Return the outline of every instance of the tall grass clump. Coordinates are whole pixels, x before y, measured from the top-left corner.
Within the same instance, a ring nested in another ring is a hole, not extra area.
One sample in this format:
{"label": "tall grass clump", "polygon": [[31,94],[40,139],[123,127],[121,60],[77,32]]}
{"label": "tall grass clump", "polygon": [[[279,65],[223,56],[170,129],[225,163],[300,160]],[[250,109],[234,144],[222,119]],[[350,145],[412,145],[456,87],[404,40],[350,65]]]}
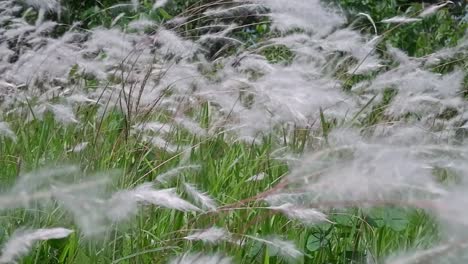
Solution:
{"label": "tall grass clump", "polygon": [[[376,8],[358,5],[351,0],[331,1],[308,0],[144,1],[81,3],[65,0],[5,0],[0,3],[0,176],[1,244],[0,263],[416,263],[465,263],[468,241],[466,204],[468,200],[467,131],[468,32],[465,3],[459,1]],[[424,45],[434,37],[438,43]]]}

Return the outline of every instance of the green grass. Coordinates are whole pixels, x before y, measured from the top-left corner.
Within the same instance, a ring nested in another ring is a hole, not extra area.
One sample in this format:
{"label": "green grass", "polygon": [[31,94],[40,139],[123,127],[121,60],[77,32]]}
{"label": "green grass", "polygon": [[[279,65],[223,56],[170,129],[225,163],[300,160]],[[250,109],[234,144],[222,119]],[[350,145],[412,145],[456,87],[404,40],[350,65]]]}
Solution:
{"label": "green grass", "polygon": [[[297,263],[363,263],[370,258],[378,260],[398,251],[427,246],[439,239],[438,228],[434,221],[424,212],[385,207],[372,209],[352,208],[328,212],[332,223],[307,226],[257,207],[266,206],[260,202],[251,202],[237,209],[209,214],[186,213],[146,206],[133,220],[112,227],[111,231],[97,238],[87,239],[79,230],[66,239],[41,242],[20,262],[30,263],[164,263],[173,256],[189,251],[221,251],[234,258],[239,263],[286,263],[273,249],[249,239],[242,248],[228,243],[211,245],[186,241],[182,238],[194,230],[215,226],[226,227],[230,232],[240,235],[259,236],[278,235],[295,242],[306,255]],[[83,173],[77,177],[117,170],[118,177],[111,188],[116,189],[130,188],[147,181],[153,181],[159,174],[178,166],[183,158],[201,166],[201,170],[185,172],[165,187],[180,187],[182,182],[192,183],[215,198],[222,205],[231,205],[272,188],[289,170],[287,165],[274,157],[273,152],[282,146],[298,154],[312,146],[312,133],[326,134],[332,124],[322,115],[322,132],[297,128],[292,135],[281,135],[285,140],[277,141],[275,135],[264,135],[260,144],[232,142],[226,132],[207,138],[201,138],[175,127],[170,139],[173,144],[186,147],[175,155],[154,147],[129,134],[127,120],[119,111],[111,111],[102,119],[96,117],[96,108],[83,106],[79,111],[80,123],[68,125],[58,124],[50,114],[39,120],[25,122],[26,114],[5,116],[4,120],[10,124],[17,136],[17,141],[0,137],[0,188],[6,191],[22,173],[67,164],[79,165]],[[466,30],[466,24],[459,26],[449,11],[442,11],[434,17],[417,24],[401,26],[387,37],[389,42],[415,56],[423,56],[443,47],[455,44]],[[0,222],[0,243],[5,242],[15,229],[26,226],[36,228],[57,226],[74,227],[73,221],[57,203],[45,206],[35,206],[31,209],[4,210]],[[377,21],[406,12],[411,15],[422,7],[416,3],[410,8],[395,1],[367,1],[339,0],[340,4],[348,10],[368,13]],[[97,12],[90,0],[81,6],[70,6],[74,12],[65,19],[86,21],[86,26],[109,25],[118,10],[105,10],[114,1],[105,1]],[[361,124],[370,125],[385,121],[384,110],[396,93],[389,89]],[[280,46],[264,50],[264,54],[271,63],[289,63],[294,55],[290,50]],[[266,34],[266,25],[239,32],[251,44]],[[187,7],[174,5],[168,14],[160,10],[146,14],[162,22]],[[345,77],[345,90],[367,76]],[[67,151],[81,142],[89,142],[89,146],[79,153]],[[251,176],[263,172],[268,176],[263,181],[246,182]],[[201,109],[200,116],[201,123],[210,122],[209,110]],[[437,71],[445,71],[456,63],[445,62]],[[130,14],[120,21],[125,24],[140,14]],[[370,24],[366,21],[358,25],[372,33]],[[387,25],[378,24],[379,34],[389,29]],[[143,8],[148,9],[151,1],[145,1]]]}
{"label": "green grass", "polygon": [[[422,212],[390,208],[377,208],[369,211],[355,208],[330,212],[330,219],[334,224],[327,223],[309,227],[257,207],[266,206],[260,202],[251,202],[236,209],[209,214],[185,213],[145,206],[137,217],[127,222],[112,227],[111,231],[97,238],[89,239],[83,236],[78,229],[70,238],[39,243],[32,252],[22,259],[22,263],[164,263],[173,256],[189,251],[221,251],[233,257],[240,263],[288,263],[277,256],[274,248],[269,248],[247,238],[245,245],[241,247],[227,243],[214,246],[182,240],[194,229],[201,229],[213,226],[225,227],[234,234],[264,237],[270,235],[277,235],[295,242],[306,255],[296,263],[364,263],[364,259],[372,257],[379,259],[397,250],[428,246],[437,236],[437,226]],[[4,138],[0,140],[0,179],[2,188],[8,189],[23,171],[33,171],[46,166],[78,164],[83,172],[79,177],[118,169],[118,179],[114,182],[113,189],[128,188],[144,182],[154,180],[157,175],[177,166],[182,157],[188,158],[192,164],[201,164],[201,170],[185,172],[166,187],[180,186],[181,181],[192,183],[212,196],[222,205],[231,205],[269,189],[288,171],[287,165],[272,156],[273,150],[283,146],[284,142],[275,142],[271,136],[264,136],[262,144],[232,143],[224,132],[209,138],[199,138],[179,129],[175,129],[170,141],[177,145],[191,147],[181,154],[170,154],[140,141],[135,136],[125,137],[125,118],[117,111],[108,113],[104,119],[95,118],[93,107],[79,109],[80,124],[64,125],[57,123],[51,115],[46,115],[43,120],[34,120],[28,123],[17,116],[7,117],[18,137],[16,142]],[[3,243],[15,229],[26,226],[33,227],[73,226],[73,222],[58,204],[5,211],[1,219],[0,239]],[[284,146],[299,152],[307,142],[306,131],[297,129],[295,142]],[[77,154],[67,151],[73,146],[84,141],[90,142],[87,148]],[[262,172],[268,176],[263,180],[256,182],[246,182],[247,178]],[[202,111],[205,115],[210,111]]]}
{"label": "green grass", "polygon": [[384,19],[403,15],[409,17],[414,17],[424,8],[430,5],[427,1],[418,1],[396,0],[383,1],[377,0],[330,0],[330,2],[340,5],[348,15],[348,18],[352,21],[357,20],[355,26],[361,30],[374,35],[374,29],[370,22],[365,19],[361,19],[357,15],[359,12],[369,14],[376,23],[378,34],[391,30],[391,34],[387,36],[388,41],[395,47],[402,49],[412,56],[423,56],[445,47],[456,45],[457,41],[463,37],[468,27],[467,23],[462,22],[461,19],[465,11],[463,5],[453,5],[449,8],[442,9],[434,15],[419,22],[398,26],[380,23]]}

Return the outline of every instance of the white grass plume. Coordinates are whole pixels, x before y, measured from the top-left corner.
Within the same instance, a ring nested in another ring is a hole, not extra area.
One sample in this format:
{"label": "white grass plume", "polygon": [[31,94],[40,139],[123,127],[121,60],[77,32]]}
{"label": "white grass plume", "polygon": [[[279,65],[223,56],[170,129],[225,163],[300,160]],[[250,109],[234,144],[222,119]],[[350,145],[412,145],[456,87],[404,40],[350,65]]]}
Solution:
{"label": "white grass plume", "polygon": [[14,194],[21,195],[23,194],[27,196],[39,190],[49,189],[51,185],[56,184],[62,182],[68,182],[71,178],[79,173],[79,167],[72,165],[63,165],[65,166],[52,167],[48,167],[26,173],[22,173],[18,178],[14,186],[10,189],[9,193]]}
{"label": "white grass plume", "polygon": [[112,172],[93,175],[83,175],[77,166],[65,166],[63,167],[53,167],[31,172],[20,176],[17,182],[11,189],[0,196],[0,210],[16,208],[29,208],[36,206],[44,210],[49,210],[53,202],[57,202],[64,211],[72,215],[74,220],[85,235],[95,233],[103,226],[107,224],[105,220],[106,215],[104,199],[107,186],[111,181]]}
{"label": "white grass plume", "polygon": [[82,142],[80,143],[79,143],[71,148],[66,152],[69,152],[78,153],[84,150],[88,146],[89,142]]}
{"label": "white grass plume", "polygon": [[186,201],[180,198],[177,194],[174,188],[158,190],[153,188],[153,183],[145,183],[138,186],[132,190],[127,191],[123,191],[117,194],[122,199],[128,199],[133,200],[139,203],[146,204],[151,204],[171,209],[182,211],[199,211],[200,209]]}
{"label": "white grass plume", "polygon": [[[343,15],[326,7],[318,0],[295,0],[286,4],[284,0],[236,0],[240,5],[228,10],[207,11],[205,15],[222,18],[239,10],[271,17],[273,30],[281,31],[282,36],[258,45],[258,50],[240,50],[237,56],[221,57],[213,63],[202,56],[207,40],[220,37],[229,38],[234,25],[227,24],[227,30],[214,35],[200,36],[201,41],[193,41],[178,35],[173,31],[161,28],[153,35],[143,34],[140,29],[146,28],[150,21],[136,21],[129,25],[138,31],[130,33],[116,27],[111,29],[97,28],[85,33],[74,29],[58,39],[49,35],[58,24],[54,22],[40,20],[34,25],[19,17],[11,17],[20,10],[0,0],[0,42],[6,40],[15,45],[1,45],[0,57],[1,87],[13,91],[13,97],[40,98],[40,105],[31,107],[38,111],[38,118],[46,111],[52,111],[58,121],[65,123],[79,123],[73,112],[73,104],[94,103],[102,91],[103,100],[117,105],[118,101],[111,94],[118,90],[129,96],[129,86],[143,85],[143,71],[151,64],[154,68],[142,94],[142,106],[149,107],[168,86],[172,92],[162,101],[174,114],[181,108],[196,108],[206,101],[220,128],[232,128],[235,140],[242,138],[253,140],[263,133],[269,133],[280,125],[291,124],[308,127],[324,108],[325,117],[341,122],[359,110],[362,103],[375,95],[378,100],[386,88],[393,87],[398,93],[383,113],[388,117],[410,125],[378,124],[362,132],[330,130],[327,136],[313,138],[323,141],[327,137],[329,145],[306,154],[298,163],[291,162],[291,174],[286,178],[291,184],[266,199],[271,205],[270,209],[280,211],[290,218],[309,224],[327,220],[325,215],[312,208],[322,208],[321,202],[351,203],[367,204],[397,198],[396,202],[412,201],[417,198],[441,198],[431,202],[432,211],[440,220],[466,225],[468,219],[463,209],[467,199],[464,192],[455,193],[434,181],[431,169],[437,166],[455,168],[461,176],[468,171],[461,165],[466,161],[465,142],[458,148],[441,142],[449,138],[430,130],[437,121],[429,122],[449,106],[457,110],[456,119],[467,119],[466,104],[460,96],[462,71],[439,75],[424,67],[441,58],[447,59],[459,52],[466,52],[466,37],[455,47],[424,58],[413,58],[389,46],[386,51],[399,66],[378,73],[376,78],[357,85],[348,93],[342,93],[342,81],[332,76],[343,65],[349,74],[369,73],[391,64],[372,52],[382,38],[371,38],[349,28],[341,28],[347,22]],[[198,207],[182,199],[174,189],[157,190],[149,183],[112,194],[100,190],[107,182],[86,181],[76,184],[57,175],[38,175],[20,178],[10,193],[0,197],[0,209],[26,206],[33,201],[57,200],[67,211],[71,211],[83,232],[105,230],[110,224],[133,217],[142,205],[154,205],[182,211],[201,211]],[[56,85],[54,80],[66,79],[75,64],[80,74],[91,75],[104,84],[115,69],[126,79],[122,86],[98,87],[96,92],[88,94],[79,87],[69,93],[71,85],[66,82]],[[286,45],[294,55],[291,64],[272,64],[263,56],[255,53],[271,45]],[[215,210],[217,206],[213,199],[190,184],[185,184],[185,190],[201,209]],[[156,131],[143,129],[143,140],[151,141],[155,146],[173,153],[179,149],[159,134],[169,134],[169,130],[161,129],[157,135],[146,135]],[[291,242],[274,238],[261,241],[284,251],[282,255],[295,258],[302,254]],[[446,3],[426,8],[417,18],[397,17],[386,19],[381,23],[408,23],[417,22],[445,7]],[[190,118],[176,113],[171,121],[197,135],[205,135],[204,129]],[[184,263],[210,262],[215,263],[230,262],[223,257],[186,254],[180,260]],[[221,237],[222,231],[213,229],[192,234],[187,238],[210,241]],[[52,11],[58,1],[29,0],[39,9]],[[183,166],[159,175],[155,181],[166,182],[179,173]],[[458,126],[450,120],[439,129],[447,133]],[[66,103],[50,105],[48,99],[65,96]],[[420,120],[404,119],[407,112],[423,116]],[[153,9],[161,7],[169,1],[154,1]],[[349,58],[364,62],[357,65],[346,65]],[[27,82],[27,92],[16,89]],[[209,69],[210,79],[205,76],[201,69]],[[288,33],[300,27],[305,33]],[[112,22],[113,26],[125,15],[121,14]],[[361,135],[372,129],[373,136]],[[10,63],[11,59],[17,55],[18,61]],[[68,92],[58,92],[63,85]],[[448,159],[449,153],[457,157]],[[457,127],[465,129],[466,123]]]}
{"label": "white grass plume", "polygon": [[152,9],[155,10],[155,9],[163,7],[171,1],[169,0],[155,0],[154,5],[153,3]]}
{"label": "white grass plume", "polygon": [[210,227],[210,228],[192,233],[184,238],[185,239],[191,241],[202,241],[202,242],[214,244],[225,241],[229,241],[232,239],[231,235],[228,231],[223,228],[217,227]]}
{"label": "white grass plume", "polygon": [[144,141],[148,142],[155,147],[160,149],[169,153],[176,153],[179,148],[179,146],[174,145],[169,142],[163,138],[159,136],[146,136],[146,134],[143,138]]}
{"label": "white grass plume", "polygon": [[196,122],[187,118],[179,117],[178,117],[174,119],[174,122],[178,125],[188,130],[189,132],[199,136],[205,136],[207,135],[207,131],[199,125],[200,124]]}
{"label": "white grass plume", "polygon": [[79,123],[75,115],[72,107],[67,105],[63,105],[57,104],[53,105],[49,104],[48,107],[54,115],[56,121],[66,124],[75,123]]}
{"label": "white grass plume", "polygon": [[157,122],[147,122],[143,123],[137,124],[132,127],[136,132],[151,132],[155,133],[166,134],[170,132],[172,127],[171,126],[170,124]]}
{"label": "white grass plume", "polygon": [[295,219],[307,225],[311,225],[316,224],[322,222],[330,222],[325,214],[315,209],[309,208],[302,208],[289,203],[285,203],[285,204],[278,206],[269,207],[269,209],[276,210],[281,212],[291,219]]}
{"label": "white grass plume", "polygon": [[131,22],[128,24],[128,28],[135,30],[141,31],[155,27],[156,23],[152,20],[144,18],[140,18],[142,19],[135,20]]}
{"label": "white grass plume", "polygon": [[26,230],[16,231],[10,238],[3,246],[2,251],[0,258],[0,263],[15,263],[23,255],[27,254],[35,243],[39,241],[43,241],[53,239],[59,239],[67,237],[74,231],[69,229],[63,228],[51,228],[49,229],[44,229]]}
{"label": "white grass plume", "polygon": [[446,6],[449,4],[455,4],[451,1],[447,1],[443,3],[430,6],[423,10],[419,15],[419,17],[426,17],[435,14],[437,11]]}
{"label": "white grass plume", "polygon": [[419,18],[412,18],[400,16],[396,16],[394,17],[382,20],[381,22],[384,23],[394,23],[401,24],[412,23],[417,22],[422,20]]}
{"label": "white grass plume", "polygon": [[171,179],[179,175],[183,172],[185,171],[189,171],[193,170],[196,171],[202,168],[200,167],[202,166],[194,164],[196,165],[185,165],[176,167],[169,170],[165,172],[160,174],[156,177],[155,181],[163,183],[166,183]]}
{"label": "white grass plume", "polygon": [[256,181],[260,181],[264,179],[265,179],[266,175],[266,173],[262,172],[260,173],[259,173],[250,177],[245,181],[247,182]]}
{"label": "white grass plume", "polygon": [[84,235],[96,237],[106,231],[115,223],[126,221],[137,215],[141,207],[151,205],[187,212],[201,211],[200,209],[179,197],[174,188],[168,189],[155,189],[152,183],[144,183],[132,189],[118,191],[114,193],[109,193],[104,190],[104,186],[89,186],[85,189],[70,190],[55,188],[54,197],[66,210],[72,214],[75,221]]}
{"label": "white grass plume", "polygon": [[203,15],[211,17],[230,17],[238,15],[243,14],[243,15],[256,12],[260,5],[256,4],[252,4],[246,3],[248,4],[242,4],[231,7],[225,7],[211,8],[203,12]]}
{"label": "white grass plume", "polygon": [[74,104],[93,103],[95,104],[98,103],[97,100],[95,100],[84,94],[80,94],[78,93],[76,94],[72,94],[66,97],[65,100],[69,103]]}
{"label": "white grass plume", "polygon": [[230,257],[226,257],[222,255],[219,253],[211,255],[204,255],[200,253],[186,253],[181,256],[173,259],[168,263],[171,264],[229,264],[233,263],[231,258]]}
{"label": "white grass plume", "polygon": [[314,32],[322,35],[330,32],[333,28],[342,24],[345,22],[345,18],[333,10],[326,8],[323,2],[316,0],[297,0],[289,1],[286,6],[282,0],[255,0],[253,1],[237,0],[238,2],[245,3],[253,3],[265,6],[271,10],[269,14],[273,22],[272,24],[273,28],[285,32],[288,30],[299,28]]}
{"label": "white grass plume", "polygon": [[[292,166],[291,174],[287,178],[289,183],[287,188],[267,197],[267,201],[273,206],[281,206],[286,203],[291,203],[298,207],[328,208],[333,207],[337,208],[343,205],[357,203],[365,206],[365,201],[374,202],[393,200],[391,201],[404,203],[408,201],[438,197],[447,193],[446,189],[434,180],[430,167],[437,161],[438,166],[444,166],[437,153],[445,149],[445,145],[432,145],[425,147],[426,142],[420,144],[416,141],[409,142],[398,140],[400,136],[397,129],[391,134],[382,135],[383,138],[363,139],[356,135],[348,140],[334,140],[334,133],[329,134],[329,144],[338,144],[331,147],[305,156],[302,164],[298,163]],[[452,149],[460,155],[465,155],[463,148]]]}
{"label": "white grass plume", "polygon": [[188,183],[184,183],[184,187],[188,195],[198,204],[204,209],[213,211],[216,210],[217,206],[216,202],[208,195],[204,193],[199,190],[193,185]]}
{"label": "white grass plume", "polygon": [[172,53],[173,54],[181,57],[185,57],[192,56],[198,48],[198,46],[192,42],[183,39],[179,36],[173,32],[165,29],[161,29],[152,37],[155,43],[160,44],[162,52]]}
{"label": "white grass plume", "polygon": [[411,264],[428,263],[432,263],[433,258],[439,256],[444,255],[453,248],[460,246],[467,247],[466,243],[463,243],[455,245],[451,244],[446,244],[435,246],[431,248],[423,250],[419,250],[412,253],[408,253],[408,254],[396,257],[391,257],[386,260],[384,264]]}
{"label": "white grass plume", "polygon": [[292,241],[285,240],[280,238],[276,236],[273,236],[265,238],[260,238],[247,235],[245,235],[245,237],[262,243],[270,247],[276,251],[278,255],[286,259],[291,260],[296,260],[301,257],[303,256],[303,254]]}
{"label": "white grass plume", "polygon": [[59,12],[61,8],[60,1],[54,0],[25,0],[26,4],[32,7],[39,9],[43,9],[47,11],[50,11]]}
{"label": "white grass plume", "polygon": [[131,0],[132,7],[134,12],[138,11],[138,9],[140,5],[140,1],[138,0]]}
{"label": "white grass plume", "polygon": [[8,123],[0,121],[0,136],[8,137],[9,138],[14,141],[18,140],[17,139],[16,135],[11,129]]}

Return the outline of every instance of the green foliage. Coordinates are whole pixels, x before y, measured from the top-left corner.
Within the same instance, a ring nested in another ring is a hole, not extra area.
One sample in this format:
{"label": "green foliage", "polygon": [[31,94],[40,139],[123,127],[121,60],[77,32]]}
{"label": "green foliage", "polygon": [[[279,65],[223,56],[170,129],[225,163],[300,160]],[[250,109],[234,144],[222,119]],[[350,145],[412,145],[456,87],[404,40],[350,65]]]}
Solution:
{"label": "green foliage", "polygon": [[[399,25],[378,23],[384,19],[400,15],[404,15],[410,17],[415,17],[425,7],[418,1],[388,0],[390,1],[370,0],[332,0],[341,6],[346,11],[350,21],[359,20],[355,27],[360,28],[370,34],[374,34],[374,30],[370,22],[363,17],[356,14],[363,13],[370,15],[376,23],[378,34],[385,33],[388,41],[394,46],[404,50],[411,56],[423,56],[442,48],[455,45],[461,39],[468,28],[467,23],[462,21],[462,17],[466,11],[463,6],[448,7],[431,16],[425,18],[421,21],[404,25]],[[430,4],[426,3],[425,8]]]}
{"label": "green foliage", "polygon": [[62,4],[65,10],[65,14],[61,18],[64,23],[71,24],[77,21],[81,22],[83,27],[88,27],[100,25],[104,25],[108,23],[112,20],[112,16],[116,16],[115,10],[100,11],[101,9],[105,9],[120,2],[115,0],[106,0],[102,1],[86,0],[80,1],[66,0],[62,2]]}
{"label": "green foliage", "polygon": [[163,8],[159,8],[155,10],[152,9],[153,1],[146,0],[140,1],[140,5],[136,10],[127,2],[122,3],[122,1],[110,0],[99,1],[91,0],[79,1],[67,0],[63,1],[64,13],[60,18],[62,23],[72,24],[77,21],[81,22],[83,28],[91,28],[99,26],[104,26],[109,27],[114,19],[121,14],[125,14],[119,19],[117,25],[124,26],[133,20],[142,17],[146,17],[159,22],[170,19],[175,15],[181,12],[191,4],[190,1],[171,1],[167,6],[167,10]]}
{"label": "green foliage", "polygon": [[267,59],[270,63],[277,63],[281,62],[286,63],[291,63],[294,58],[294,55],[292,51],[285,46],[272,46],[262,50],[262,53]]}
{"label": "green foliage", "polygon": [[[235,257],[241,263],[286,263],[278,255],[276,249],[253,242],[241,248],[231,245],[207,246],[182,240],[189,230],[215,225],[228,227],[232,232],[265,236],[276,234],[295,241],[306,254],[301,263],[363,263],[365,258],[371,257],[377,259],[395,250],[428,245],[437,238],[437,227],[428,216],[418,212],[389,208],[379,208],[365,212],[355,209],[331,213],[331,222],[307,227],[277,214],[271,216],[261,210],[252,209],[231,211],[214,215],[195,216],[191,214],[150,208],[136,217],[134,227],[123,230],[117,225],[100,243],[87,241],[75,233],[66,239],[45,242],[36,247],[34,253],[23,259],[23,263],[115,263],[154,263],[188,250],[221,250]],[[159,174],[177,166],[181,158],[127,136],[127,120],[123,114],[111,111],[102,119],[96,118],[97,107],[91,106],[79,109],[81,124],[65,126],[55,122],[51,115],[25,124],[25,116],[7,116],[6,121],[11,123],[18,137],[17,142],[0,137],[0,186],[5,189],[13,183],[22,170],[32,170],[49,164],[77,163],[87,171],[97,171],[120,168],[123,175],[116,188],[134,186],[145,181],[152,181]],[[197,146],[190,149],[190,162],[203,165],[199,172],[183,174],[182,179],[195,184],[224,204],[230,204],[271,188],[271,184],[288,171],[288,166],[270,156],[274,150],[283,145],[299,152],[303,151],[310,134],[308,130],[296,128],[291,142],[275,142],[269,137],[265,137],[263,143],[257,145],[228,141],[225,133],[203,140],[182,129],[176,128],[170,138],[176,145]],[[435,15],[416,23],[395,27],[377,22],[378,33],[389,32],[385,35],[389,42],[414,56],[423,56],[443,47],[455,45],[467,29],[467,24],[461,23],[456,10],[442,10]],[[82,21],[85,27],[110,26],[112,20],[122,12],[126,15],[118,22],[123,25],[143,15],[161,23],[187,10],[192,5],[200,5],[204,2],[176,0],[164,9],[151,10],[152,1],[143,1],[139,10],[133,11],[127,7],[110,8],[121,2],[114,0],[94,1],[90,0],[80,1],[66,0],[64,5],[67,11],[62,18],[64,22]],[[402,14],[413,15],[421,10],[422,4],[393,0],[336,0],[348,11],[351,19],[359,12],[367,13],[376,21]],[[26,224],[39,227],[57,225],[71,222],[59,208],[50,211],[14,210],[0,220],[0,241],[5,241],[8,235],[19,226]],[[394,89],[386,89],[380,103],[372,108],[361,124],[365,126],[385,121],[384,110],[397,93]],[[270,33],[266,20],[256,25],[242,28],[234,34],[249,45],[254,45]],[[295,55],[284,46],[275,46],[263,50],[263,54],[271,63],[290,63]],[[97,85],[96,80],[81,75],[77,66],[70,70],[69,79],[85,82],[85,86],[90,89]],[[466,60],[455,62],[442,62],[434,71],[444,72],[459,67],[467,67]],[[335,124],[320,110],[321,133],[325,138]],[[345,89],[350,89],[353,84],[369,78],[365,76],[346,75]],[[199,113],[202,127],[210,123],[209,107],[206,103]],[[84,141],[90,141],[89,147],[78,153],[67,151],[72,147]],[[246,182],[247,178],[262,172],[268,175],[264,181]],[[372,26],[365,19],[356,24],[372,35]],[[450,179],[450,173],[441,169],[436,173],[443,180]],[[449,120],[455,113],[449,108],[439,116]],[[188,32],[199,25],[189,24],[184,28]]]}
{"label": "green foliage", "polygon": [[[214,247],[180,240],[192,230],[214,225],[227,227],[232,232],[242,234],[256,234],[260,236],[278,235],[293,240],[305,254],[304,263],[359,263],[367,256],[382,256],[393,250],[409,248],[422,237],[428,237],[425,243],[431,243],[434,225],[422,219],[423,224],[414,220],[414,216],[394,209],[383,209],[366,215],[354,209],[330,213],[333,224],[327,223],[307,227],[278,214],[270,215],[265,211],[252,209],[231,211],[208,215],[197,215],[147,207],[129,226],[114,226],[111,232],[103,237],[104,241],[94,242],[80,238],[80,233],[74,234],[68,238],[40,243],[33,252],[23,259],[23,263],[108,263],[122,259],[127,263],[154,263],[155,259],[162,260],[190,249],[208,251]],[[112,188],[126,188],[147,181],[152,181],[159,174],[177,166],[181,158],[130,137],[125,139],[126,117],[118,112],[109,112],[104,119],[95,118],[96,108],[92,106],[80,108],[78,117],[82,120],[80,125],[62,125],[54,121],[52,115],[46,115],[43,120],[36,120],[25,124],[22,119],[7,117],[19,140],[0,139],[0,173],[2,186],[11,186],[21,169],[30,170],[52,164],[77,163],[88,172],[101,171],[117,168],[122,171],[119,183]],[[184,173],[180,179],[194,184],[211,195],[222,204],[231,204],[271,188],[271,184],[288,170],[287,166],[271,156],[272,150],[282,147],[266,136],[262,144],[230,143],[224,139],[227,135],[221,134],[202,140],[183,130],[175,129],[170,139],[173,144],[198,146],[190,150],[190,163],[202,165],[201,170],[193,173]],[[41,211],[16,210],[0,221],[3,232],[9,234],[19,226],[26,225],[33,227],[72,225],[71,221],[60,208],[45,208]],[[251,241],[242,248],[229,244],[223,244],[215,247],[233,256],[241,263],[285,263],[289,262],[278,255],[277,249]],[[71,147],[85,141],[90,142],[87,148],[77,153],[68,151]],[[250,177],[262,172],[267,175],[265,179],[254,183],[245,181]],[[209,122],[207,107],[201,109],[200,119]],[[6,236],[0,236],[3,242]],[[14,217],[18,220],[10,221]]]}
{"label": "green foliage", "polygon": [[432,53],[439,49],[456,45],[461,38],[463,37],[465,32],[468,28],[466,23],[460,23],[452,17],[452,15],[446,10],[442,10],[430,17],[426,18],[419,22],[413,23],[408,25],[404,25],[400,28],[390,33],[388,38],[391,44],[404,50],[410,55],[420,57]]}

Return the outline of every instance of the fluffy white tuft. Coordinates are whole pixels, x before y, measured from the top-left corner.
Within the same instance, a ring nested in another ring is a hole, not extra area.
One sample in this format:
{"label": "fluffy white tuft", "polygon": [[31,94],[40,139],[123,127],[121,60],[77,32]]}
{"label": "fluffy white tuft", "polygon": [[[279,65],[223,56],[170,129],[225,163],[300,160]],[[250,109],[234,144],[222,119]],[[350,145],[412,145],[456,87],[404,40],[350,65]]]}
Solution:
{"label": "fluffy white tuft", "polygon": [[216,227],[212,227],[207,229],[196,232],[193,233],[185,237],[186,240],[195,241],[202,241],[207,243],[211,243],[213,244],[224,241],[229,241],[232,239],[231,235],[228,231],[223,228]]}
{"label": "fluffy white tuft", "polygon": [[217,206],[216,202],[209,196],[205,193],[204,193],[197,189],[194,185],[186,183],[184,183],[184,187],[187,193],[192,199],[204,209],[213,211],[216,210]]}
{"label": "fluffy white tuft", "polygon": [[158,8],[164,7],[169,1],[170,0],[156,0],[154,3],[152,9],[153,7],[153,11],[154,10]]}
{"label": "fluffy white tuft", "polygon": [[321,222],[328,221],[327,216],[323,213],[315,209],[307,208],[302,208],[289,203],[285,203],[285,204],[278,206],[269,207],[269,209],[276,210],[280,211],[290,218],[292,219],[296,219],[300,221],[305,224],[309,225],[316,224]]}
{"label": "fluffy white tuft", "polygon": [[16,231],[10,238],[3,246],[2,251],[0,258],[0,263],[16,263],[19,257],[28,253],[35,242],[53,239],[59,239],[67,237],[74,231],[69,229],[63,228],[49,228],[51,229],[46,229],[26,230]]}
{"label": "fluffy white tuft", "polygon": [[400,24],[411,23],[417,22],[422,20],[419,18],[411,18],[400,16],[396,16],[394,17],[382,20],[381,22],[384,23],[396,23]]}
{"label": "fluffy white tuft", "polygon": [[232,263],[232,259],[228,257],[226,257],[218,253],[219,254],[209,255],[204,255],[200,253],[196,254],[192,253],[186,253],[181,256],[176,258],[175,258],[168,263],[171,264],[230,264]]}
{"label": "fluffy white tuft", "polygon": [[0,122],[0,136],[4,136],[9,138],[13,140],[14,141],[16,141],[17,138],[16,135],[11,129],[8,123],[4,122]]}

